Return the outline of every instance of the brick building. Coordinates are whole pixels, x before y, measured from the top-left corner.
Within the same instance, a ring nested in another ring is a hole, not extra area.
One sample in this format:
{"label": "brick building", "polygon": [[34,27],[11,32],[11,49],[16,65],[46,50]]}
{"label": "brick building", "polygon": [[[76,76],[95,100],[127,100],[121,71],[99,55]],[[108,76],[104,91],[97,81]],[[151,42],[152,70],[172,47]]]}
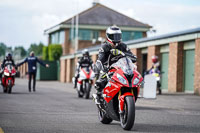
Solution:
{"label": "brick building", "polygon": [[[94,46],[100,44],[99,40],[100,36],[101,38],[105,38],[105,31],[107,27],[112,25],[115,24],[119,26],[123,32],[123,40],[125,41],[142,38],[147,36],[146,33],[151,27],[152,26],[148,25],[126,16],[107,7],[101,4],[97,3],[90,8],[78,14],[79,18],[78,24],[78,49],[82,49],[87,47]],[[49,35],[48,36],[48,44],[62,44],[63,50],[63,55],[72,54],[74,53],[75,45],[75,26],[73,26],[76,19],[75,15],[73,17],[50,28],[46,30],[45,29],[45,34]]]}
{"label": "brick building", "polygon": [[[118,12],[99,3],[96,3],[90,8],[78,14],[79,18],[78,33],[78,50],[80,50],[84,48],[93,47],[99,47],[98,45],[101,43],[98,38],[104,38],[105,40],[105,34],[107,27],[111,26],[114,24],[120,27],[123,33],[121,38],[125,41],[138,39],[142,38],[147,37],[147,32],[151,27],[150,25],[146,24],[145,24]],[[76,53],[74,53],[75,49],[75,34],[75,30],[73,22],[74,22],[76,18],[75,16],[61,23],[46,30],[45,31],[46,34],[48,34],[48,44],[62,44],[63,50],[63,56],[61,57],[60,72],[60,81],[63,82],[71,82],[72,78],[72,75],[74,75],[75,69],[75,65],[78,59],[78,56],[74,57]],[[61,60],[65,58],[66,57],[64,56],[71,57],[73,58],[70,60]],[[92,57],[95,62],[96,58],[97,58],[96,55]]]}
{"label": "brick building", "polygon": [[[158,55],[161,65],[161,72],[163,73],[161,79],[161,85],[162,91],[167,92],[175,93],[176,92],[180,92],[200,94],[200,28],[195,28],[197,29],[193,29],[155,37],[146,38],[135,40],[127,41],[125,42],[132,51],[138,58],[137,67],[138,65],[138,70],[141,74],[145,70],[150,68],[152,64],[151,59],[152,55]],[[72,54],[61,57],[61,72],[61,82],[70,82],[73,75],[74,68],[74,64],[77,60],[77,58],[81,56],[81,50],[79,50],[76,55]],[[96,61],[98,52],[100,45],[88,48],[92,57],[93,61]]]}

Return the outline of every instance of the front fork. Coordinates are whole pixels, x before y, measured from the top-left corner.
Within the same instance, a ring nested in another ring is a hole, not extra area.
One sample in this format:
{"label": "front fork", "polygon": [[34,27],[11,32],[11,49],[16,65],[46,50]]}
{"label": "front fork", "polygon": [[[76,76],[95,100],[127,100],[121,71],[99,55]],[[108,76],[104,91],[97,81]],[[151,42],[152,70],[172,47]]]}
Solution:
{"label": "front fork", "polygon": [[132,87],[131,92],[126,92],[123,94],[121,94],[121,90],[120,89],[118,97],[119,103],[119,112],[121,115],[124,111],[124,100],[126,96],[132,96],[134,99],[135,102],[134,92],[133,94],[133,89]]}

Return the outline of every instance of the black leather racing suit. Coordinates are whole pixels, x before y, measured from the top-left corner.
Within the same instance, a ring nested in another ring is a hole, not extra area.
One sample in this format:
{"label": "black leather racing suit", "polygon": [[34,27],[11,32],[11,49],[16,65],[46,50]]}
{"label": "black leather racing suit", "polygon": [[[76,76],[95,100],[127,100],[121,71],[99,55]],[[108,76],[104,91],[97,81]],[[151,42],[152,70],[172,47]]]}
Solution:
{"label": "black leather racing suit", "polygon": [[3,70],[4,68],[7,64],[12,64],[15,68],[16,66],[13,59],[8,60],[10,59],[4,59],[2,64],[1,67]]}
{"label": "black leather racing suit", "polygon": [[93,62],[90,57],[83,57],[78,61],[77,68],[79,72],[79,68],[86,67],[91,67],[93,63]]}
{"label": "black leather racing suit", "polygon": [[[102,91],[102,90],[105,86],[107,83],[107,78],[102,78],[102,73],[101,75],[100,71],[106,72],[106,66],[108,66],[108,59],[110,54],[111,54],[110,50],[113,49],[111,45],[107,42],[103,43],[105,44],[102,44],[101,48],[99,50],[98,58],[96,64],[96,68],[95,72],[97,79],[95,86],[98,92],[97,93]],[[122,43],[121,43],[114,49],[117,49],[121,51],[126,55],[130,57],[130,59],[134,62],[136,62],[136,56],[134,55],[133,54],[127,46],[126,44]],[[115,60],[114,58],[110,58],[111,61],[109,61],[109,66],[116,62],[117,61],[119,60],[117,59]]]}

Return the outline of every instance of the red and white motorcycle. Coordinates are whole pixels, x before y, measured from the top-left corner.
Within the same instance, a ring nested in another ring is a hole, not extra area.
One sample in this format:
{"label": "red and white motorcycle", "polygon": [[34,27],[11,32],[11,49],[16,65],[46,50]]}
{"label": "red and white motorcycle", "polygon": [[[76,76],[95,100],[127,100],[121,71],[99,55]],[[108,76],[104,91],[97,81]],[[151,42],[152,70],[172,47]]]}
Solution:
{"label": "red and white motorcycle", "polygon": [[78,97],[83,97],[84,95],[86,99],[88,99],[90,95],[91,88],[93,83],[94,77],[95,79],[95,74],[91,68],[85,67],[83,68],[81,68],[79,74],[79,76],[77,84],[77,89]]}
{"label": "red and white motorcycle", "polygon": [[142,76],[137,72],[136,67],[132,62],[132,60],[124,55],[124,56],[119,57],[117,62],[113,64],[108,68],[108,72],[106,73],[108,81],[108,82],[104,89],[103,90],[102,95],[101,104],[97,104],[97,95],[93,93],[93,97],[98,108],[98,115],[100,122],[104,124],[108,124],[112,122],[112,120],[120,121],[121,125],[124,130],[129,130],[133,127],[135,119],[135,103],[138,97],[138,95],[140,90],[140,86],[143,80]]}
{"label": "red and white motorcycle", "polygon": [[4,93],[11,93],[12,91],[12,87],[14,86],[15,80],[16,71],[15,67],[11,64],[7,64],[9,65],[6,65],[3,71],[2,81],[2,85],[4,90]]}

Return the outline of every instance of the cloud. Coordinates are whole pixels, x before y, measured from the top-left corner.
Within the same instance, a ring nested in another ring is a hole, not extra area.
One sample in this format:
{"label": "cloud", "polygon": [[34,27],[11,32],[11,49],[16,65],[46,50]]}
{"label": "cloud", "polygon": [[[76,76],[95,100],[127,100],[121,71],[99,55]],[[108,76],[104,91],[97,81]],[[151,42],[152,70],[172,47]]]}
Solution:
{"label": "cloud", "polygon": [[[200,26],[199,21],[200,23],[200,13],[199,15],[200,9],[200,5],[196,5],[176,3],[153,3],[150,1],[143,2],[135,1],[134,4],[126,5],[126,9],[121,7],[120,11],[138,20],[151,25],[158,31],[152,35],[156,35],[164,34],[171,32],[174,32],[188,29],[198,27]],[[142,6],[137,6],[140,5]]]}
{"label": "cloud", "polygon": [[[47,36],[44,36],[44,30],[61,22],[76,14],[78,12],[80,12],[92,6],[92,0],[28,0],[1,0],[0,5],[0,19],[1,17],[0,26],[0,40],[10,45],[23,45],[27,48],[30,44],[30,43],[42,41],[47,44]],[[200,8],[199,3],[193,0],[188,1],[184,0],[165,0],[161,1],[155,0],[128,0],[124,1],[118,0],[100,0],[101,3],[109,7],[126,15],[142,22],[147,23],[153,26],[157,31],[156,33],[150,35],[150,36],[163,34],[198,27],[200,20]]]}
{"label": "cloud", "polygon": [[[77,10],[81,11],[89,7],[88,6],[84,1],[79,2],[79,9],[77,9],[77,0],[65,1],[67,0],[56,0],[58,1],[52,0],[33,0],[35,1],[29,0],[19,0],[15,1],[11,0],[1,0],[0,5],[0,18],[4,18],[0,21],[0,42],[3,42],[10,46],[22,45],[28,48],[31,43],[37,43],[41,41],[44,43],[47,43],[47,36],[44,36],[44,30],[61,22],[76,14],[79,11]],[[90,0],[85,0],[88,1],[92,1]]]}

